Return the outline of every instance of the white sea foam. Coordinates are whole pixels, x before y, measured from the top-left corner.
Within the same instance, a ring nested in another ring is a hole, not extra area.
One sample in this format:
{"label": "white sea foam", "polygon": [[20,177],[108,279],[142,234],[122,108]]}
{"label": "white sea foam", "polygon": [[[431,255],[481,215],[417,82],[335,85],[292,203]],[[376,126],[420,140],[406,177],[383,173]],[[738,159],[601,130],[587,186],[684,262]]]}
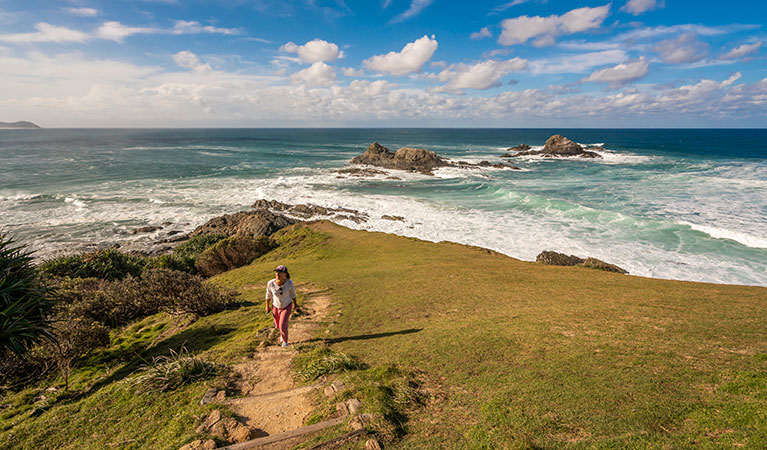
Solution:
{"label": "white sea foam", "polygon": [[[619,212],[604,211],[594,207],[513,190],[483,177],[492,172],[447,168],[437,170],[437,178],[415,173],[391,171],[371,179],[350,177],[339,179],[332,169],[293,168],[284,170],[282,176],[265,179],[222,177],[145,181],[114,181],[93,186],[91,190],[60,194],[57,200],[52,199],[44,215],[35,210],[11,212],[14,220],[9,220],[43,256],[84,243],[128,243],[151,242],[155,236],[129,234],[135,227],[172,222],[160,234],[172,231],[186,232],[210,218],[248,208],[257,198],[273,199],[288,203],[312,203],[327,207],[354,208],[369,215],[369,221],[361,224],[341,220],[341,224],[352,228],[387,232],[433,241],[452,241],[489,248],[523,260],[533,260],[541,250],[553,250],[583,256],[593,256],[624,267],[633,274],[666,278],[726,283],[767,284],[764,263],[734,259],[724,253],[691,254],[679,250],[685,245],[695,245],[696,236],[672,223],[638,218]],[[358,188],[372,181],[393,185],[445,183],[452,187],[477,184],[475,199],[465,192],[437,198],[417,197],[405,190],[372,191]],[[686,217],[696,210],[683,196],[663,206],[670,216]],[[655,236],[667,226],[677,226],[680,244],[665,244],[636,236]],[[381,219],[383,215],[404,216],[404,222]],[[718,223],[713,216],[699,218],[705,224]],[[738,231],[750,238],[764,239],[757,234]],[[385,180],[389,176],[401,177],[402,181]],[[147,200],[157,204],[147,208]],[[454,180],[439,180],[440,175]],[[77,207],[76,201],[88,208]],[[750,223],[761,220],[755,216]]]}
{"label": "white sea foam", "polygon": [[719,228],[713,226],[697,224],[688,222],[680,222],[680,224],[686,225],[697,231],[705,233],[714,238],[721,239],[726,239],[734,241],[751,248],[758,248],[767,249],[767,236],[755,236],[742,232]]}

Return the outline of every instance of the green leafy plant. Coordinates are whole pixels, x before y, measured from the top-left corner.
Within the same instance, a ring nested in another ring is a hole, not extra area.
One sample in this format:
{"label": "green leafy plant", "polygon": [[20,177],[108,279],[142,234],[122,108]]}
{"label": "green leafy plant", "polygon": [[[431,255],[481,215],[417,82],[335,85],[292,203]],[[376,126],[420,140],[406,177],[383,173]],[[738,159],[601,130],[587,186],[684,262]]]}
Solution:
{"label": "green leafy plant", "polygon": [[0,233],[0,356],[4,357],[10,354],[22,355],[33,345],[45,340],[54,340],[47,317],[53,305],[48,290],[39,280],[32,262],[31,253],[26,251],[26,247],[16,245],[13,240],[4,233]]}

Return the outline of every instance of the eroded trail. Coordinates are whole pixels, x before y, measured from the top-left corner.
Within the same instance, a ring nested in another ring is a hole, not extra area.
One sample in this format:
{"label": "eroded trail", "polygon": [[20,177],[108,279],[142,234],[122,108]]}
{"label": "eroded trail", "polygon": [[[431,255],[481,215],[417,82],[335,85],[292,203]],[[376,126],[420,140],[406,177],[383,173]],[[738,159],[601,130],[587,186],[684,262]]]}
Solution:
{"label": "eroded trail", "polygon": [[285,348],[273,345],[262,347],[252,358],[232,367],[240,376],[237,386],[242,397],[225,400],[227,405],[236,413],[240,422],[259,430],[261,436],[273,435],[303,427],[305,418],[313,410],[308,395],[315,386],[297,386],[291,375],[291,360],[297,352],[292,346],[309,341],[327,315],[331,305],[331,299],[326,290],[313,290],[308,286],[297,285],[298,292],[304,294],[301,306],[302,314],[290,318],[289,337],[291,345]]}

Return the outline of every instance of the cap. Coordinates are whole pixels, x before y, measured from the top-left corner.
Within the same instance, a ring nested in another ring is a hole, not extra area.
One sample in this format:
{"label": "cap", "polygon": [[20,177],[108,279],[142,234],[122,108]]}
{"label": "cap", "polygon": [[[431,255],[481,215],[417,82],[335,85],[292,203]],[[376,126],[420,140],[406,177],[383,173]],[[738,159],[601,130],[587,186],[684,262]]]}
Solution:
{"label": "cap", "polygon": [[283,265],[279,265],[278,267],[273,270],[276,272],[283,272],[287,273],[288,271],[287,267]]}

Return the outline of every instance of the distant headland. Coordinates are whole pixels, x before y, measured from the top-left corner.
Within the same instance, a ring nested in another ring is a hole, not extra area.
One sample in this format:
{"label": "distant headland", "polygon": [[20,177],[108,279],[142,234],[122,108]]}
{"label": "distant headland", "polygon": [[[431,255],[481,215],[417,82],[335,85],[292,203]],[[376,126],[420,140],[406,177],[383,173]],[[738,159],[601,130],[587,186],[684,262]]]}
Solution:
{"label": "distant headland", "polygon": [[40,129],[41,127],[31,122],[27,121],[18,121],[10,123],[6,122],[0,122],[0,129]]}

